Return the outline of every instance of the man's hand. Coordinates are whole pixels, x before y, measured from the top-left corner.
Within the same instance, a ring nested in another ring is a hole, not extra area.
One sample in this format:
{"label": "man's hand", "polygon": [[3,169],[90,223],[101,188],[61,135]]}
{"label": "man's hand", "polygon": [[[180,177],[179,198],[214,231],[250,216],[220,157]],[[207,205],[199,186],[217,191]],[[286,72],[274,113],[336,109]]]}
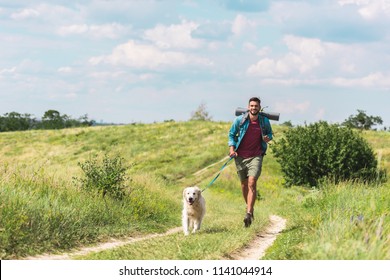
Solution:
{"label": "man's hand", "polygon": [[263,135],[263,140],[267,143],[272,140],[267,136],[269,135],[265,135],[264,137]]}
{"label": "man's hand", "polygon": [[235,153],[234,146],[230,146],[230,149],[229,154],[230,158],[234,157],[233,158],[237,157],[238,154],[237,153],[236,151]]}

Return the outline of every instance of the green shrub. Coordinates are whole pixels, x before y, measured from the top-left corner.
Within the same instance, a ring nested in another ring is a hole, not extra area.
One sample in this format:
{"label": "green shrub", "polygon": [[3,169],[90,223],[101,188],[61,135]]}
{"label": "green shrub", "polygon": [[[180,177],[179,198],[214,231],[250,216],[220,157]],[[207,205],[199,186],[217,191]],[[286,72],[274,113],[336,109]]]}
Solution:
{"label": "green shrub", "polygon": [[349,128],[341,127],[335,124],[331,125],[326,122],[320,122],[310,125],[300,126],[290,129],[285,133],[285,137],[273,146],[273,151],[278,161],[281,165],[282,170],[287,186],[296,185],[301,185],[318,186],[319,182],[325,178],[333,180],[335,182],[358,179],[366,182],[385,178],[385,171],[377,171],[377,162],[373,150],[365,140],[356,132]]}
{"label": "green shrub", "polygon": [[106,154],[100,163],[97,155],[92,156],[91,158],[83,163],[78,162],[78,164],[84,172],[85,178],[80,179],[75,177],[75,180],[81,183],[82,189],[89,191],[95,191],[102,195],[103,199],[107,195],[115,199],[122,200],[126,194],[126,187],[125,183],[128,179],[125,174],[127,169],[123,164],[124,159],[118,156],[111,158]]}

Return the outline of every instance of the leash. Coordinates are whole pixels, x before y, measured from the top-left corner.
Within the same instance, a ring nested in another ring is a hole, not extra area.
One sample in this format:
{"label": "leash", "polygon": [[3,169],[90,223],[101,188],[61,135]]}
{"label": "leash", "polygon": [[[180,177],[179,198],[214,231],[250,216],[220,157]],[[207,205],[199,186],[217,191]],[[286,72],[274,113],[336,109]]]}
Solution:
{"label": "leash", "polygon": [[223,170],[234,157],[230,157],[228,161],[226,161],[219,171],[219,172],[213,179],[202,191],[203,192],[211,186],[216,180],[220,175]]}

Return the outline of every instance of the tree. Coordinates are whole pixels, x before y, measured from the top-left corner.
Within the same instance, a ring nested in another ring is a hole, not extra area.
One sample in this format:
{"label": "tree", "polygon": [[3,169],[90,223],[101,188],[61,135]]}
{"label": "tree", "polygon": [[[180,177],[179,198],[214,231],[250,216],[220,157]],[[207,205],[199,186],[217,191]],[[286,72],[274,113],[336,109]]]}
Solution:
{"label": "tree", "polygon": [[0,117],[0,131],[17,131],[26,130],[34,128],[36,121],[34,118],[32,118],[30,114],[22,114],[15,112],[9,112],[11,113],[7,113],[2,117]]}
{"label": "tree", "polygon": [[195,112],[192,112],[190,120],[203,121],[211,121],[212,118],[207,111],[206,106],[206,105],[203,101],[199,106]]}
{"label": "tree", "polygon": [[91,120],[90,121],[87,114],[84,115],[78,118],[79,125],[84,126],[90,126],[94,125],[95,121]]}
{"label": "tree", "polygon": [[346,120],[341,124],[343,125],[350,128],[356,128],[364,130],[369,130],[375,125],[382,124],[383,122],[382,118],[378,116],[369,116],[366,114],[364,110],[358,110],[357,109],[358,113],[357,115],[352,115]]}
{"label": "tree", "polygon": [[59,129],[66,128],[87,126],[91,126],[95,124],[95,120],[89,120],[87,114],[86,114],[78,119],[73,119],[69,116],[65,114],[61,115],[58,111],[54,110],[49,110],[44,113],[41,121],[35,119],[32,115],[28,114],[22,114],[14,112],[7,113],[0,117],[0,132],[15,131],[19,131],[35,129]]}
{"label": "tree", "polygon": [[43,117],[42,118],[42,127],[45,129],[60,129],[65,127],[65,123],[66,119],[68,119],[66,115],[65,116],[61,116],[59,112],[55,110],[49,110],[45,112]]}

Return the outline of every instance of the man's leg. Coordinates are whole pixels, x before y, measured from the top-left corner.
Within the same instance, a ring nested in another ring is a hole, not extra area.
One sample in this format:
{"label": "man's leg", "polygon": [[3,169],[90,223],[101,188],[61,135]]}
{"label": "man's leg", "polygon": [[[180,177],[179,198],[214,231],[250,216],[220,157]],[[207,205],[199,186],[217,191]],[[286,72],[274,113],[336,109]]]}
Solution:
{"label": "man's leg", "polygon": [[251,176],[249,176],[247,180],[243,181],[241,184],[243,196],[245,200],[247,208],[247,213],[244,219],[244,223],[246,227],[248,227],[252,224],[253,216],[254,206],[256,198],[256,183],[257,181],[255,177]]}
{"label": "man's leg", "polygon": [[255,201],[256,199],[256,187],[257,181],[255,177],[249,177],[248,179],[242,182],[241,181],[242,193],[247,206],[247,213],[249,213],[253,214]]}
{"label": "man's leg", "polygon": [[247,206],[248,204],[248,179],[247,179],[241,182],[242,193],[246,204]]}
{"label": "man's leg", "polygon": [[247,203],[247,213],[249,213],[253,216],[255,202],[256,200],[256,188],[257,180],[255,177],[249,176],[248,178],[248,182]]}

